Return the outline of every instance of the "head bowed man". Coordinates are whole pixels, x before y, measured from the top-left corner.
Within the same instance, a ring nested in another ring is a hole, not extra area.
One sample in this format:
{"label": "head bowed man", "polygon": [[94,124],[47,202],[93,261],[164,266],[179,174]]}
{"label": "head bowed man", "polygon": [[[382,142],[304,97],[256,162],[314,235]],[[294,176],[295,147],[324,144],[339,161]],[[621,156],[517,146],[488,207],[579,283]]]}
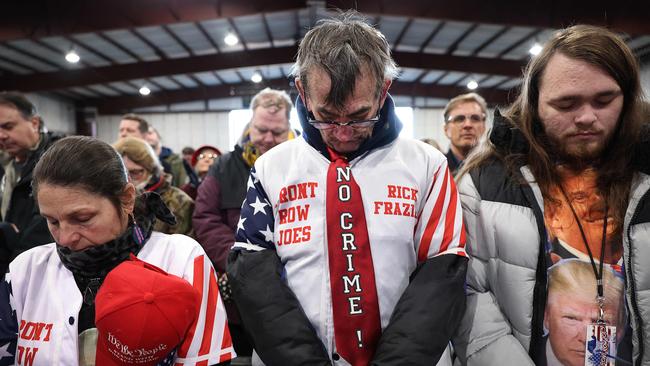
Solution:
{"label": "head bowed man", "polygon": [[318,29],[308,33],[302,41],[292,73],[296,78],[296,83],[300,96],[308,111],[311,125],[319,130],[324,144],[338,153],[347,154],[354,152],[371,136],[380,116],[380,112],[393,79],[397,76],[398,69],[391,57],[389,44],[381,33],[357,17],[356,13],[347,13],[340,18],[320,21]]}

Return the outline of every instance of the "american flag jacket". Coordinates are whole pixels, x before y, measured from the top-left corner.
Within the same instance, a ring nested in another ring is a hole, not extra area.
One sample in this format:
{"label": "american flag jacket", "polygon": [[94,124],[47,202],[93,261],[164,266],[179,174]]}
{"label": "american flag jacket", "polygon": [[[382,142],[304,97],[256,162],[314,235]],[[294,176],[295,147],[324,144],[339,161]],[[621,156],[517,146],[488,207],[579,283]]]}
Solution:
{"label": "american flag jacket", "polygon": [[[11,263],[5,281],[0,283],[0,365],[78,365],[78,313],[82,303],[82,296],[70,271],[63,266],[56,252],[55,243],[34,248],[22,254]],[[161,362],[167,365],[212,365],[229,360],[235,356],[227,326],[226,315],[217,287],[215,271],[200,245],[192,239],[183,235],[170,235],[154,232],[139,253],[138,258],[186,280],[199,291],[202,300],[197,322],[190,330],[185,340],[176,350],[175,355]]]}
{"label": "american flag jacket", "polygon": [[[375,359],[399,357],[401,364],[420,364],[423,359],[433,365],[442,352],[460,319],[464,305],[463,285],[467,259],[464,247],[465,238],[459,197],[444,155],[432,147],[415,140],[398,138],[395,133],[393,137],[374,136],[375,140],[382,138],[386,142],[350,159],[351,173],[361,189],[372,254],[383,334]],[[228,273],[233,286],[233,294],[246,328],[252,333],[258,353],[266,364],[323,364],[328,361],[345,366],[347,362],[339,358],[335,348],[327,248],[326,187],[329,160],[311,140],[315,135],[306,131],[305,137],[283,143],[260,157],[252,170],[236,234],[237,239],[230,257]],[[392,101],[388,97],[382,113],[393,126],[399,122],[394,114]],[[278,321],[276,330],[271,314],[283,314],[284,323]],[[283,303],[290,304],[292,295],[298,301],[281,310]],[[275,263],[276,268],[266,271],[268,263]],[[298,100],[299,116],[305,109]],[[321,344],[300,348],[308,342]],[[413,336],[409,339],[402,336],[404,332]],[[284,337],[290,346],[282,345]]]}

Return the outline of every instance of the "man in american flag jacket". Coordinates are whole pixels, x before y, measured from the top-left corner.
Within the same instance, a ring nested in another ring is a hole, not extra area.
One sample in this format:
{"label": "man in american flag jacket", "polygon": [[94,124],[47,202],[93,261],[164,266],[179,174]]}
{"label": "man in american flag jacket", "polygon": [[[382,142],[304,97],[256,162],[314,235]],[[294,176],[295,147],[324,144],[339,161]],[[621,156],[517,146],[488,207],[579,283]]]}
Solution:
{"label": "man in american flag jacket", "polygon": [[262,361],[268,365],[434,365],[441,356],[457,326],[465,308],[464,285],[467,261],[464,249],[465,237],[458,194],[444,155],[432,147],[418,141],[398,137],[402,125],[395,114],[393,102],[387,91],[398,70],[390,57],[388,44],[381,33],[360,20],[356,14],[347,13],[338,18],[323,21],[306,35],[300,46],[294,71],[300,96],[297,101],[298,114],[304,131],[303,137],[279,145],[258,159],[252,171],[237,230],[237,239],[229,258],[228,272],[235,302]]}

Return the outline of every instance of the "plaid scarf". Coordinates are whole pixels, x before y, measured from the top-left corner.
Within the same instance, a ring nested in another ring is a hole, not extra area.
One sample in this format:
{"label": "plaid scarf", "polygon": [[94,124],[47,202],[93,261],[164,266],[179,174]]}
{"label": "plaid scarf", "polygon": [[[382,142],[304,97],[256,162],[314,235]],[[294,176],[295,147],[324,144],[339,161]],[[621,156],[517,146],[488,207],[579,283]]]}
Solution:
{"label": "plaid scarf", "polygon": [[[242,157],[243,159],[249,167],[253,167],[254,163],[260,155],[250,139],[250,131],[251,127],[249,122],[238,142],[238,145],[243,149]],[[289,129],[287,140],[295,139],[295,134],[292,129]]]}

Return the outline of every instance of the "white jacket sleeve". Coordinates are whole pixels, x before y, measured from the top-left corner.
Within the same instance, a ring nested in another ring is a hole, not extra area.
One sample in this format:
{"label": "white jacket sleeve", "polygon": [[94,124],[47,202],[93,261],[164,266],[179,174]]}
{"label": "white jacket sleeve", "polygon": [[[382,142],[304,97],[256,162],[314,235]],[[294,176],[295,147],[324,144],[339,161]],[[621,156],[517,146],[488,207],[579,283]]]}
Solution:
{"label": "white jacket sleeve", "polygon": [[490,242],[485,233],[489,228],[484,227],[481,217],[481,198],[469,174],[463,176],[459,184],[459,188],[467,237],[467,249],[470,259],[467,275],[467,302],[466,311],[454,340],[455,349],[462,365],[534,365],[525,348],[513,335],[511,327],[508,320],[502,312],[498,300],[491,289],[489,277],[490,262],[496,257],[496,246],[500,244]]}
{"label": "white jacket sleeve", "polygon": [[192,284],[201,296],[201,302],[200,311],[196,320],[188,332],[183,342],[178,349],[175,365],[193,366],[198,365],[214,365],[231,360],[236,356],[227,324],[226,313],[218,288],[216,273],[211,263],[197,242],[194,251],[196,255],[186,266],[183,278]]}

